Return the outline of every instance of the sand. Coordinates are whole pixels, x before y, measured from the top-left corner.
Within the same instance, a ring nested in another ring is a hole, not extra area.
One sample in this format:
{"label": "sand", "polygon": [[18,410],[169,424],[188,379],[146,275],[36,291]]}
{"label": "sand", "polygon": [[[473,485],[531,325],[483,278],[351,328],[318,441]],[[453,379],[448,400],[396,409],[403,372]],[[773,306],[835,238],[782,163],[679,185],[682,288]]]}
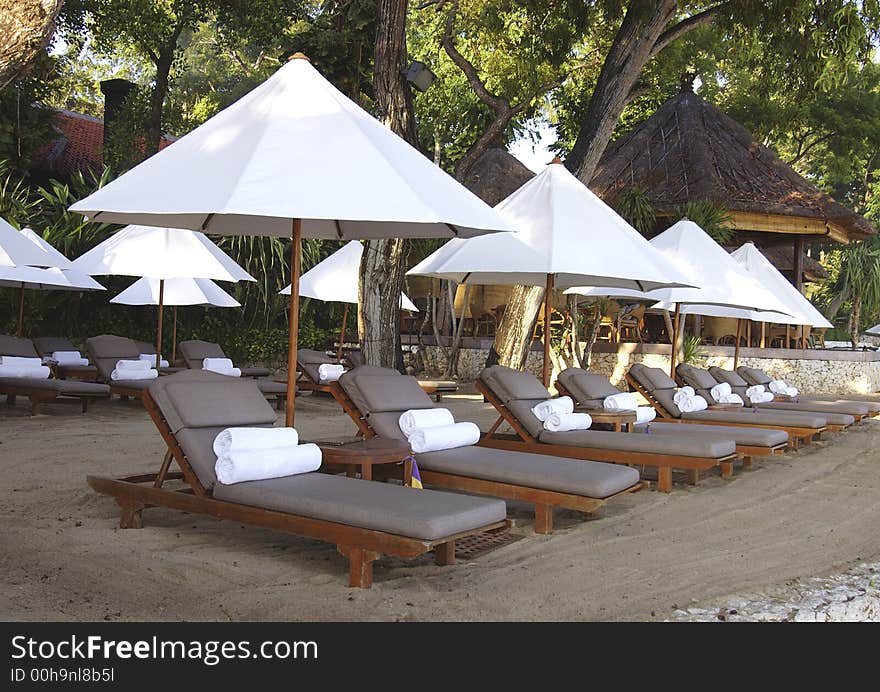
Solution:
{"label": "sand", "polygon": [[[0,619],[13,620],[666,620],[686,608],[721,603],[727,595],[770,589],[790,581],[841,573],[858,565],[880,561],[880,422],[873,420],[800,451],[765,460],[725,481],[716,473],[689,487],[678,477],[672,494],[645,491],[610,502],[596,518],[557,509],[555,533],[546,537],[533,534],[531,512],[523,504],[507,503],[517,531],[526,538],[474,559],[448,567],[436,567],[428,555],[411,562],[387,557],[377,562],[371,591],[347,587],[347,564],[332,545],[159,508],[145,510],[142,530],[120,530],[114,500],[94,493],[85,483],[86,474],[121,475],[158,469],[164,449],[159,435],[138,403],[114,401],[97,403],[87,415],[79,415],[76,405],[48,404],[43,415],[30,418],[26,402],[0,408],[0,515]],[[353,433],[354,427],[331,399],[305,396],[298,400],[297,425],[304,437]],[[444,400],[459,419],[471,419],[487,429],[495,416],[477,395],[463,394]]]}

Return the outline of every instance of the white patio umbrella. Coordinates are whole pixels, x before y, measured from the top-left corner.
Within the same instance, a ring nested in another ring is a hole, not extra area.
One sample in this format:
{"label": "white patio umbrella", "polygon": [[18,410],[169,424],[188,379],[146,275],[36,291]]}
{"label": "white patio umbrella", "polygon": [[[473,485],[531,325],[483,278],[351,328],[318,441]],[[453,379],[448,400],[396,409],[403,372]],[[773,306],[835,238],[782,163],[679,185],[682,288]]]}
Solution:
{"label": "white patio umbrella", "polygon": [[[672,348],[670,373],[674,374],[681,310],[685,304],[698,304],[710,306],[743,308],[754,311],[788,313],[786,305],[764,286],[704,231],[695,223],[687,219],[682,219],[665,231],[651,240],[651,245],[657,249],[685,275],[692,287],[661,288],[649,291],[649,296],[660,300],[656,307],[676,311],[673,323]],[[587,287],[573,287],[569,292],[580,293]],[[737,344],[735,359],[739,356]]]}
{"label": "white patio umbrella", "polygon": [[880,324],[877,324],[864,331],[863,333],[868,335],[875,336],[880,336]]}
{"label": "white patio umbrella", "polygon": [[[466,237],[513,229],[488,206],[335,88],[299,53],[262,84],[182,138],[70,208],[94,220],[182,227],[219,234],[272,235],[292,238],[291,277],[299,277],[302,237],[341,239],[408,237]],[[299,281],[292,281],[290,322],[287,425],[293,425]]]}
{"label": "white patio umbrella", "polygon": [[[358,292],[359,270],[364,247],[359,241],[353,240],[314,266],[299,278],[299,295],[327,302],[344,302],[337,361],[341,361],[343,344],[345,340],[346,326],[349,308],[349,304],[359,304]],[[418,309],[405,294],[401,293],[401,310],[418,313]],[[278,292],[284,295],[290,295],[291,285]]]}
{"label": "white patio umbrella", "polygon": [[[595,284],[625,289],[646,290],[662,286],[695,285],[620,216],[577,179],[556,159],[541,172],[496,206],[496,210],[513,224],[518,232],[449,242],[407,273],[454,280],[459,283],[536,285],[545,287],[545,319],[549,324],[550,304],[553,288]],[[549,384],[549,334],[545,328],[543,378],[545,385]]]}
{"label": "white patio umbrella", "polygon": [[0,266],[0,286],[19,288],[19,298],[17,336],[23,336],[25,290],[55,290],[82,291],[105,290],[103,286],[89,276],[72,268],[70,261],[41,237],[29,228],[25,228],[16,233],[40,251],[39,267],[31,266]]}
{"label": "white patio umbrella", "polygon": [[233,282],[242,281],[256,281],[251,276],[202,233],[181,229],[131,225],[122,229],[72,262],[74,268],[92,275],[126,275],[154,279],[158,282],[157,369],[161,358],[162,317],[165,300],[165,282],[172,279],[190,278],[213,279]]}
{"label": "white patio umbrella", "polygon": [[180,278],[166,279],[162,287],[160,280],[144,277],[136,281],[130,286],[109,301],[112,303],[130,305],[158,305],[161,293],[164,305],[173,306],[172,362],[176,361],[177,327],[177,306],[187,306],[240,307],[240,303],[210,279],[188,278]]}
{"label": "white patio umbrella", "polygon": [[[47,253],[0,217],[0,266],[6,267],[23,266],[49,267],[53,265]],[[70,263],[65,257],[63,267],[68,267]]]}

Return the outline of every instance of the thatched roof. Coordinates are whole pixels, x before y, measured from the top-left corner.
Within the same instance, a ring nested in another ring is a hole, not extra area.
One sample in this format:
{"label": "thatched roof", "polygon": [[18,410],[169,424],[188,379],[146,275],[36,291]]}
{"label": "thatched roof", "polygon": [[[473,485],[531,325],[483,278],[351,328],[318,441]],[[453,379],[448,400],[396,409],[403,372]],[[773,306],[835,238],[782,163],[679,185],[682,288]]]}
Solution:
{"label": "thatched roof", "polygon": [[[794,248],[790,245],[779,245],[774,247],[760,248],[761,251],[770,262],[781,271],[791,276],[794,270]],[[813,281],[829,278],[829,274],[819,261],[805,254],[803,255],[803,268],[804,280]]]}
{"label": "thatched roof", "polygon": [[494,206],[504,199],[534,176],[534,173],[503,148],[494,147],[487,150],[474,164],[470,169],[463,182],[466,187],[489,205]]}
{"label": "thatched roof", "polygon": [[647,188],[657,212],[671,212],[690,201],[710,200],[733,212],[807,218],[833,224],[846,237],[854,239],[877,233],[871,224],[818,189],[781,160],[768,148],[756,141],[746,129],[724,113],[687,89],[670,99],[653,115],[631,131],[608,145],[589,186],[607,201],[612,201],[619,191],[634,184]]}

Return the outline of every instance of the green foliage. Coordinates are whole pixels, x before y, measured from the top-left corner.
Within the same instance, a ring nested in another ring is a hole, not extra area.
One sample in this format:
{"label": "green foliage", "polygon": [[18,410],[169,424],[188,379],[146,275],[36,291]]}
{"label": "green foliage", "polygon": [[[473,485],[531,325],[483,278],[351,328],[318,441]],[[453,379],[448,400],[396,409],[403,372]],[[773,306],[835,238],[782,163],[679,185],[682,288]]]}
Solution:
{"label": "green foliage", "polygon": [[15,227],[21,228],[27,225],[28,220],[39,202],[35,197],[22,176],[12,167],[8,161],[0,160],[0,217]]}
{"label": "green foliage", "polygon": [[685,333],[682,346],[682,362],[687,364],[698,365],[702,363],[702,360],[705,356],[705,350],[702,345],[702,341],[700,337],[689,333]]}
{"label": "green foliage", "polygon": [[707,234],[720,244],[730,243],[733,239],[733,231],[731,227],[732,218],[727,210],[708,200],[704,201],[690,202],[677,210],[677,216],[686,218],[692,221],[702,228]]}
{"label": "green foliage", "polygon": [[633,185],[621,191],[614,200],[614,209],[636,229],[644,235],[654,230],[656,223],[656,215],[650,195],[647,189],[640,185]]}

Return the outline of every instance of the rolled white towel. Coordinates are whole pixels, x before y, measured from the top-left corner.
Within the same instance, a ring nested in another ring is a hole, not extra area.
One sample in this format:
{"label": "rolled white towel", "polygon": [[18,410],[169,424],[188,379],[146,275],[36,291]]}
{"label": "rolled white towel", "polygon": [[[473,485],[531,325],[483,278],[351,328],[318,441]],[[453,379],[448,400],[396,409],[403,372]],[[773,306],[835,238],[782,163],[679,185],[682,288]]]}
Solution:
{"label": "rolled white towel", "polygon": [[676,403],[680,410],[685,413],[695,412],[704,410],[708,407],[708,403],[704,397],[697,395],[689,397],[683,397],[681,401]]}
{"label": "rolled white towel", "polygon": [[787,396],[792,397],[797,397],[799,393],[798,388],[791,386],[787,386],[784,392]]}
{"label": "rolled white towel", "polygon": [[28,379],[48,379],[50,375],[50,368],[46,366],[40,365],[19,366],[4,364],[0,364],[0,377]]}
{"label": "rolled white towel", "polygon": [[344,366],[340,364],[331,364],[326,363],[319,365],[318,370],[319,380],[322,382],[333,382],[338,380],[345,371]]}
{"label": "rolled white towel", "polygon": [[555,413],[565,414],[574,412],[574,403],[572,398],[568,396],[564,396],[546,400],[541,402],[531,409],[534,414],[541,422],[546,421],[549,416]]}
{"label": "rolled white towel", "polygon": [[138,359],[139,360],[118,360],[114,368],[117,370],[136,371],[134,370],[149,370],[151,367],[150,363],[146,361]]}
{"label": "rolled white towel", "polygon": [[763,385],[756,385],[748,387],[745,391],[746,397],[753,401],[753,397],[764,393],[765,389]]}
{"label": "rolled white towel", "polygon": [[219,482],[226,485],[242,482],[278,478],[316,471],[321,466],[322,456],[320,448],[316,444],[309,443],[295,446],[257,450],[246,450],[219,457],[215,464],[215,473]]}
{"label": "rolled white towel", "polygon": [[784,394],[788,386],[786,382],[782,380],[773,380],[768,384],[768,389],[775,394]]}
{"label": "rolled white towel", "polygon": [[0,356],[0,365],[9,366],[17,368],[37,368],[43,365],[42,360],[38,357]]}
{"label": "rolled white towel", "polygon": [[480,429],[472,422],[462,422],[449,425],[415,429],[407,438],[414,453],[423,453],[472,445],[478,443],[480,436]]}
{"label": "rolled white towel", "polygon": [[656,410],[650,406],[640,406],[636,408],[636,423],[647,423],[655,419],[656,415]]}
{"label": "rolled white towel", "polygon": [[286,447],[296,447],[299,442],[298,433],[295,428],[287,427],[264,428],[256,427],[237,427],[224,429],[214,438],[213,449],[218,457],[245,450],[256,450]]}
{"label": "rolled white towel", "polygon": [[726,395],[730,395],[732,391],[730,383],[725,382],[717,384],[710,389],[710,396],[717,401],[721,402],[722,397]]}
{"label": "rolled white towel", "polygon": [[432,408],[428,409],[417,409],[405,411],[399,418],[399,426],[404,435],[408,437],[417,429],[422,428],[436,427],[455,424],[454,418],[451,412],[445,408]]}
{"label": "rolled white towel", "polygon": [[[156,358],[156,354],[139,354],[139,360],[147,362],[150,367],[155,367]],[[160,358],[160,368],[166,368],[170,366],[169,361],[163,358]]]}
{"label": "rolled white towel", "polygon": [[775,397],[771,392],[760,391],[762,392],[755,392],[748,397],[751,404],[755,404],[772,402]]}
{"label": "rolled white towel", "polygon": [[561,432],[577,430],[588,430],[592,424],[592,419],[590,415],[586,413],[552,413],[543,423],[545,430],[556,432]]}
{"label": "rolled white towel", "polygon": [[210,367],[203,365],[203,370],[205,370],[219,374],[234,377],[241,377],[241,370],[236,367],[225,368],[217,367]]}
{"label": "rolled white towel", "polygon": [[673,401],[677,406],[681,407],[680,402],[693,397],[697,395],[693,387],[686,386],[678,389],[673,397]]}
{"label": "rolled white towel", "polygon": [[230,370],[235,367],[231,359],[227,358],[203,358],[203,369],[209,369],[216,372],[221,370]]}
{"label": "rolled white towel", "polygon": [[734,404],[743,405],[744,403],[742,398],[738,394],[734,393],[730,393],[718,397],[714,397],[718,403],[723,404]]}
{"label": "rolled white towel", "polygon": [[111,373],[110,380],[148,380],[158,378],[158,371],[155,369],[114,369]]}
{"label": "rolled white towel", "polygon": [[627,392],[608,396],[603,401],[603,406],[605,410],[612,411],[635,410],[638,408],[638,401],[634,393]]}
{"label": "rolled white towel", "polygon": [[88,359],[82,357],[79,351],[56,351],[51,354],[50,358],[58,364],[61,365],[88,365]]}

